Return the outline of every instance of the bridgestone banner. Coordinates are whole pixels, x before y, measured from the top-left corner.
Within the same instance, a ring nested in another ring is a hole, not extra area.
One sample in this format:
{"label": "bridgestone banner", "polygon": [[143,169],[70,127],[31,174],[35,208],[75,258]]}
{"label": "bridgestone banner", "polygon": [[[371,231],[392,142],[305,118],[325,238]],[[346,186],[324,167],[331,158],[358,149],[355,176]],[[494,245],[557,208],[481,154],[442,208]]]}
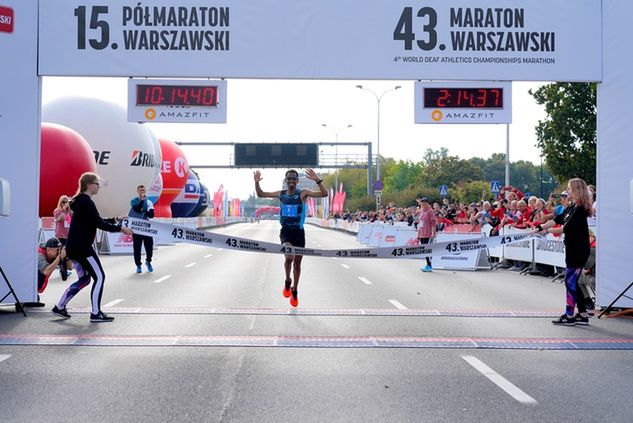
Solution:
{"label": "bridgestone banner", "polygon": [[534,80],[595,81],[601,80],[601,0],[534,0],[512,1],[490,0],[283,0],[179,0],[175,1],[68,0],[40,2],[39,75],[261,78],[348,79]]}

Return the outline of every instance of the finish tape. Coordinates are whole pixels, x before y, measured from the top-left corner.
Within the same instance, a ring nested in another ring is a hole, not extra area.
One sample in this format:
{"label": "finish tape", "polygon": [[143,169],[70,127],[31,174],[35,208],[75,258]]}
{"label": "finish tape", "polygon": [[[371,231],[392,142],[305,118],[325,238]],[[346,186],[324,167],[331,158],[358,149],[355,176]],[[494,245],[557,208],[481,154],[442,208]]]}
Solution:
{"label": "finish tape", "polygon": [[527,241],[532,238],[543,239],[538,235],[533,235],[525,233],[491,237],[484,237],[476,239],[459,240],[412,246],[398,246],[374,248],[341,249],[331,250],[296,247],[197,230],[181,226],[129,217],[122,221],[123,226],[130,228],[135,234],[156,237],[174,242],[183,242],[219,248],[243,251],[277,254],[323,257],[366,258],[421,258],[447,254],[454,254],[490,248]]}

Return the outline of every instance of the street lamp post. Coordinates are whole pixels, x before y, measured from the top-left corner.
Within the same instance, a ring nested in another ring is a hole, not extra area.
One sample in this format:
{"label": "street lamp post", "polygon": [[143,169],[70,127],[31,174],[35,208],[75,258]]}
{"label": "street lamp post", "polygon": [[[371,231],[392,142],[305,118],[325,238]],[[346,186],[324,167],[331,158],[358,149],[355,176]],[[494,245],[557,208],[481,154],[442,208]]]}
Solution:
{"label": "street lamp post", "polygon": [[[387,90],[383,92],[379,95],[371,89],[366,88],[361,85],[356,85],[356,88],[367,91],[373,94],[377,101],[377,137],[376,152],[377,156],[376,165],[376,180],[380,181],[381,176],[380,171],[380,104],[383,96],[389,92],[397,90],[401,88],[399,85]],[[372,191],[373,193],[373,186]]]}
{"label": "street lamp post", "polygon": [[[338,163],[338,146],[339,134],[344,130],[352,127],[354,125],[350,124],[349,124],[343,127],[336,129],[330,126],[325,123],[322,123],[321,126],[329,129],[333,131],[335,135],[336,144],[335,145],[335,164],[337,167]],[[335,172],[335,189],[338,189],[338,167]]]}

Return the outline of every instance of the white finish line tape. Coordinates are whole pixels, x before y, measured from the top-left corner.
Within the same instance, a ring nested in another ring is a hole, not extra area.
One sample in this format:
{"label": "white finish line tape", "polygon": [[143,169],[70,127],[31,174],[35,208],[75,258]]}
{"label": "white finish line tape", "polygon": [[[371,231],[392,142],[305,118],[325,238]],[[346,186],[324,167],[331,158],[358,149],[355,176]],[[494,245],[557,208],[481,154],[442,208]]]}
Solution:
{"label": "white finish line tape", "polygon": [[449,253],[450,254],[497,247],[503,245],[525,242],[532,238],[542,239],[539,235],[517,234],[475,239],[459,240],[414,246],[398,246],[392,247],[328,250],[296,247],[207,232],[176,225],[134,218],[127,218],[123,220],[123,225],[129,228],[136,234],[156,237],[173,242],[183,242],[214,247],[219,249],[226,248],[233,250],[278,254],[324,257],[373,258],[420,258]]}

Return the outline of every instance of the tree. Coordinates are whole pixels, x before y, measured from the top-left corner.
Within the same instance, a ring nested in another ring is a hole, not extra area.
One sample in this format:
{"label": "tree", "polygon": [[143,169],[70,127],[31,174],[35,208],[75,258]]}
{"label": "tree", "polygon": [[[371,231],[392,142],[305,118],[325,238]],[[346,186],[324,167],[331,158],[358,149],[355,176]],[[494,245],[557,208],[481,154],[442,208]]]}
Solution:
{"label": "tree", "polygon": [[546,165],[555,177],[560,181],[565,181],[574,177],[580,177],[588,183],[596,183],[596,83],[553,83],[541,87],[534,91],[529,91],[539,105],[544,105],[547,116],[545,120],[539,122],[536,128],[537,140],[537,146],[542,150]]}
{"label": "tree", "polygon": [[492,195],[490,191],[490,184],[486,181],[473,181],[469,182],[460,183],[456,185],[454,198],[459,202],[468,203],[491,199]]}
{"label": "tree", "polygon": [[398,161],[389,168],[389,172],[385,172],[384,183],[384,193],[391,192],[401,191],[414,185],[416,181],[420,180],[423,174],[424,169],[422,164],[409,161]]}
{"label": "tree", "polygon": [[448,156],[435,159],[431,159],[424,170],[424,180],[429,187],[438,187],[441,185],[453,185],[462,182],[468,182],[476,180],[484,180],[484,175],[480,168],[468,161],[459,159],[457,156]]}

